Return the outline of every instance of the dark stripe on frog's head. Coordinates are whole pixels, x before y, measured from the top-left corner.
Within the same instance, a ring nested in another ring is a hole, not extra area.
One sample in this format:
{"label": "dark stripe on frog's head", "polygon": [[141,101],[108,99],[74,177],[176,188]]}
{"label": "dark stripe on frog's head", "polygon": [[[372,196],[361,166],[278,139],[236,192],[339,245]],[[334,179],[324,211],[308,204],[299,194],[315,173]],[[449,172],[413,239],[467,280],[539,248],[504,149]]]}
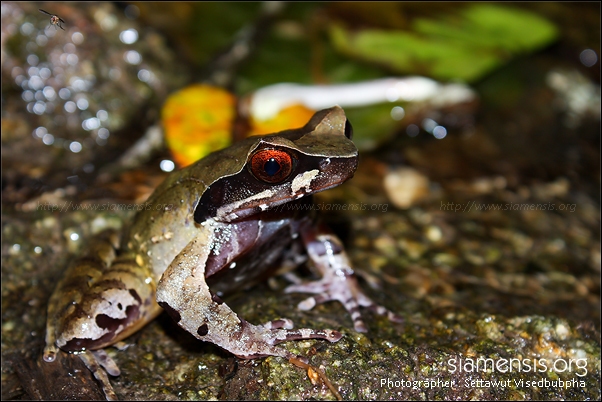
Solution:
{"label": "dark stripe on frog's head", "polygon": [[[222,176],[214,179],[204,191],[195,207],[194,218],[195,222],[200,223],[210,218],[226,222],[238,220],[313,193],[337,186],[353,176],[358,163],[358,151],[351,139],[351,129],[343,111],[339,106],[317,112],[307,124],[302,128],[259,137],[252,137],[199,161],[197,168],[210,162],[214,163],[213,169],[222,170],[221,157],[231,162],[233,155],[239,164],[237,172],[222,171]],[[271,150],[290,154],[292,165],[290,174],[284,177],[282,181],[273,183],[262,180],[253,172],[251,158],[259,152]]]}

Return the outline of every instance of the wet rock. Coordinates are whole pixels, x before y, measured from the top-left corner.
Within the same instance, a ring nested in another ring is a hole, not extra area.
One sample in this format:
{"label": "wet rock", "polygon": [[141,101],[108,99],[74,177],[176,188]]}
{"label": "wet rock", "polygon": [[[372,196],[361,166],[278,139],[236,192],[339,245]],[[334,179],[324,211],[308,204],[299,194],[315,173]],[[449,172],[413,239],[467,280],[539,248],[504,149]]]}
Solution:
{"label": "wet rock", "polygon": [[429,192],[429,179],[413,168],[403,167],[392,170],[387,173],[384,179],[384,187],[388,196],[391,201],[397,208],[404,209],[408,208],[426,197]]}
{"label": "wet rock", "polygon": [[63,30],[49,24],[48,17],[38,11],[37,5],[30,3],[2,2],[2,89],[3,105],[2,128],[2,149],[3,179],[6,185],[23,186],[19,181],[26,177],[25,185],[32,191],[50,189],[70,184],[81,184],[81,177],[91,174],[98,168],[97,158],[108,155],[107,148],[122,147],[141,135],[134,127],[143,120],[150,121],[157,119],[159,107],[169,92],[183,83],[185,78],[181,67],[162,39],[154,32],[129,19],[111,3],[89,3],[56,5],[48,12],[57,13],[64,21]]}

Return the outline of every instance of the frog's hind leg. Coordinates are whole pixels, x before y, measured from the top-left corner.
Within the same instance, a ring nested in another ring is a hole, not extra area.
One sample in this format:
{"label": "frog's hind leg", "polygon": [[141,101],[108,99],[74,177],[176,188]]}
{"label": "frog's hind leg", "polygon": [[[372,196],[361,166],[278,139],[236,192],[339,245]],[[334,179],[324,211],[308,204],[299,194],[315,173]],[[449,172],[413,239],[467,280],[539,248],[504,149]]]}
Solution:
{"label": "frog's hind leg", "polygon": [[377,304],[362,292],[341,241],[323,226],[319,227],[319,232],[310,225],[305,225],[302,230],[303,240],[305,244],[310,258],[322,276],[320,280],[304,283],[297,282],[287,287],[285,292],[290,293],[294,292],[316,294],[301,302],[298,306],[301,310],[310,310],[316,305],[335,300],[339,301],[349,313],[353,321],[355,330],[359,332],[367,332],[366,325],[362,319],[359,307],[366,307],[381,315],[386,315],[389,320],[396,322],[403,322],[402,317]]}
{"label": "frog's hind leg", "polygon": [[213,343],[229,351],[240,358],[248,359],[267,356],[280,356],[288,359],[299,358],[285,349],[274,345],[288,340],[309,339],[325,339],[332,342],[338,341],[342,336],[339,332],[331,330],[296,329],[285,329],[293,323],[288,320],[277,320],[265,326],[252,324],[242,319],[225,303],[210,291],[205,279],[205,266],[214,236],[208,231],[189,243],[173,261],[164,273],[157,287],[157,301],[180,326],[199,339]]}
{"label": "frog's hind leg", "polygon": [[[112,375],[119,375],[119,371],[116,365],[103,350],[92,352],[88,350],[78,354],[78,355],[88,369],[92,372],[94,376],[99,382],[105,395],[107,400],[112,401],[119,400],[109,380],[107,373],[108,372]],[[114,374],[113,365],[117,370],[116,374]]]}
{"label": "frog's hind leg", "polygon": [[[101,276],[103,270],[110,266],[114,261],[119,241],[118,231],[108,229],[96,235],[88,248],[87,253],[75,260],[69,265],[62,278],[57,284],[48,302],[45,346],[43,358],[47,362],[53,362],[59,350],[57,346],[57,338],[63,338],[65,330],[65,322],[69,322],[70,312],[75,311],[75,306],[80,302],[90,287],[90,283]],[[66,343],[61,339],[62,344]]]}

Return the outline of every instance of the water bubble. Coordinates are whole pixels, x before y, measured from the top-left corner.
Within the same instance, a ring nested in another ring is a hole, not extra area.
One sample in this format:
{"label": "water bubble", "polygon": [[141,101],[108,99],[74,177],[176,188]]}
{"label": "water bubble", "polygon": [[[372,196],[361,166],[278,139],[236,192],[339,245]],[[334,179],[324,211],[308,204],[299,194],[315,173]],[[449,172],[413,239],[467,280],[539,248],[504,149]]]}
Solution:
{"label": "water bubble", "polygon": [[96,117],[101,121],[106,121],[108,118],[108,112],[102,109],[97,112]]}
{"label": "water bubble", "polygon": [[69,101],[65,103],[64,108],[66,112],[70,113],[74,113],[77,109],[77,105],[73,101]]}
{"label": "water bubble", "polygon": [[138,31],[132,28],[121,32],[119,36],[119,38],[123,43],[127,44],[131,44],[135,43],[138,39]]}
{"label": "water bubble", "polygon": [[47,127],[41,126],[39,127],[38,127],[33,131],[33,135],[38,138],[43,138],[45,134],[49,133],[48,132],[46,128]]}
{"label": "water bubble", "polygon": [[55,140],[53,135],[51,134],[45,134],[42,139],[42,142],[46,145],[51,145],[53,144]]}
{"label": "water bubble", "polygon": [[28,68],[27,72],[30,77],[37,76],[39,72],[39,69],[37,67],[33,66],[29,68]]}
{"label": "water bubble", "polygon": [[95,130],[99,128],[101,124],[99,119],[95,117],[94,117],[86,119],[82,123],[82,127],[87,131]]}
{"label": "water bubble", "polygon": [[49,86],[45,86],[42,92],[44,96],[47,100],[52,101],[55,99],[56,99],[56,93],[53,87]]}
{"label": "water bubble", "polygon": [[430,133],[434,130],[434,128],[438,126],[437,122],[432,119],[428,118],[424,118],[422,122],[422,126],[424,130]]}
{"label": "water bubble", "polygon": [[69,54],[67,57],[67,63],[70,65],[74,66],[78,63],[79,59],[77,55],[75,54]]}
{"label": "water bubble", "polygon": [[89,107],[89,103],[86,98],[81,98],[77,100],[77,107],[81,110],[85,110]]}
{"label": "water bubble", "polygon": [[39,59],[37,55],[33,54],[29,54],[27,57],[27,63],[31,65],[32,66],[37,66]]}
{"label": "water bubble", "polygon": [[82,146],[80,142],[76,141],[74,141],[69,144],[69,149],[74,153],[78,153],[82,150]]}
{"label": "water bubble", "polygon": [[145,69],[141,69],[138,73],[138,79],[143,82],[147,82],[150,80],[151,76],[151,72]]}
{"label": "water bubble", "polygon": [[78,45],[84,42],[84,36],[83,34],[79,32],[74,32],[71,38],[74,44]]}
{"label": "water bubble", "polygon": [[17,66],[16,66],[11,69],[11,76],[15,79],[23,74],[23,70],[21,67]]}
{"label": "water bubble", "polygon": [[410,137],[415,137],[418,135],[420,131],[419,127],[415,124],[411,124],[407,126],[406,130],[406,134]]}
{"label": "water bubble", "polygon": [[40,68],[39,73],[40,77],[44,79],[45,80],[49,78],[52,74],[51,70],[47,67],[42,67],[44,68]]}
{"label": "water bubble", "polygon": [[63,46],[63,51],[66,53],[70,53],[68,54],[75,53],[76,49],[76,46],[72,43],[68,43]]}
{"label": "water bubble", "polygon": [[34,32],[35,28],[32,23],[27,22],[21,25],[21,33],[26,36],[31,34]]}
{"label": "water bubble", "polygon": [[111,30],[117,25],[118,21],[116,17],[112,15],[105,15],[100,18],[100,24],[101,28],[105,31],[107,31]]}
{"label": "water bubble", "polygon": [[24,90],[21,95],[23,100],[27,102],[30,102],[34,100],[34,93],[30,90]]}
{"label": "water bubble", "polygon": [[447,131],[445,127],[441,126],[437,126],[433,129],[432,133],[435,138],[440,139],[444,138],[447,134]]}
{"label": "water bubble", "polygon": [[105,140],[110,136],[110,133],[108,129],[104,128],[100,128],[98,131],[98,138]]}
{"label": "water bubble", "polygon": [[174,162],[170,160],[162,160],[160,163],[160,169],[165,172],[170,172],[174,170],[175,166]]}
{"label": "water bubble", "polygon": [[139,17],[140,13],[140,11],[138,7],[132,4],[131,4],[126,7],[124,11],[126,18],[131,19],[129,20],[134,20]]}
{"label": "water bubble", "polygon": [[28,80],[26,78],[24,75],[18,75],[15,79],[15,83],[23,88],[24,87],[23,82]]}
{"label": "water bubble", "polygon": [[72,82],[71,84],[73,88],[76,92],[83,92],[87,90],[87,86],[85,80],[82,79],[78,77],[73,77],[75,78],[71,80]]}
{"label": "water bubble", "polygon": [[118,68],[111,68],[109,71],[109,77],[113,80],[118,80],[121,76],[121,70]]}
{"label": "water bubble", "polygon": [[405,118],[405,111],[403,107],[399,106],[394,106],[391,111],[391,115],[392,119],[398,121],[403,119],[404,116]]}
{"label": "water bubble", "polygon": [[35,114],[42,115],[46,110],[46,103],[41,101],[39,101],[35,103],[33,107],[33,111]]}
{"label": "water bubble", "polygon": [[71,92],[69,89],[65,88],[61,88],[58,93],[60,98],[64,100],[69,99],[70,95],[71,97]]}
{"label": "water bubble", "polygon": [[124,54],[124,58],[126,62],[130,63],[128,64],[136,65],[140,63],[142,59],[141,55],[136,51],[134,50],[129,50]]}
{"label": "water bubble", "polygon": [[29,87],[34,90],[41,90],[44,86],[44,82],[41,77],[36,75],[36,76],[31,77],[28,82]]}
{"label": "water bubble", "polygon": [[581,53],[579,57],[582,64],[586,66],[586,67],[590,67],[594,66],[597,62],[598,60],[598,56],[597,54],[594,50],[590,49],[586,49],[581,52]]}

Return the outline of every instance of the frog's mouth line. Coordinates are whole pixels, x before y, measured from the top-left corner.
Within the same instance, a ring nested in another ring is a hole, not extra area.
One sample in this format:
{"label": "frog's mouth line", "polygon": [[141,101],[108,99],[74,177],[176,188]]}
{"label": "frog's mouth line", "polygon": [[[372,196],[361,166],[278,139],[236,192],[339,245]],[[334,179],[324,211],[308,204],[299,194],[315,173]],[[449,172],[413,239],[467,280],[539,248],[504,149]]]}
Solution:
{"label": "frog's mouth line", "polygon": [[[234,209],[230,211],[224,211],[224,215],[214,217],[215,221],[227,223],[245,219],[257,214],[270,211],[285,212],[289,209],[290,211],[294,212],[311,211],[313,207],[312,207],[311,203],[300,205],[298,204],[292,205],[293,202],[307,196],[339,186],[343,182],[337,182],[332,184],[308,191],[305,187],[301,188],[293,195],[289,197],[284,197],[277,200],[270,201],[270,205],[258,203],[256,202],[251,205],[242,208]],[[353,177],[352,173],[345,181]],[[288,209],[287,207],[287,204],[291,204]]]}

